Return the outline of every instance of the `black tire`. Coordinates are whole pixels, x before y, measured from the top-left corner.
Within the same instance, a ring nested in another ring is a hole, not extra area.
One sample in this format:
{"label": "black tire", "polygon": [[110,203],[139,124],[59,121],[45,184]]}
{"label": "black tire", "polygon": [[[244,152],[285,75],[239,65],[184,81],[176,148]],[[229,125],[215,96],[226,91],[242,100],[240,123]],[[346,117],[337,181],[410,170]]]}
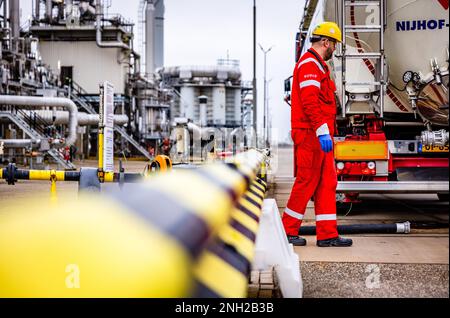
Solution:
{"label": "black tire", "polygon": [[437,194],[439,201],[445,202],[449,202],[449,193],[439,193]]}

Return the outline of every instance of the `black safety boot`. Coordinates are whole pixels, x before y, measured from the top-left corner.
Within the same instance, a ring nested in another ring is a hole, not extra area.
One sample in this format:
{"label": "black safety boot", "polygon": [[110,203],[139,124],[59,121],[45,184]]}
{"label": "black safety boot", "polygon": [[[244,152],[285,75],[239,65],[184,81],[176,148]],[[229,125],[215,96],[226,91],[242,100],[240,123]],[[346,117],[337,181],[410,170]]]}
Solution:
{"label": "black safety boot", "polygon": [[295,246],[305,246],[307,242],[306,241],[305,239],[299,236],[295,236],[287,235],[288,241]]}
{"label": "black safety boot", "polygon": [[339,236],[338,237],[324,240],[317,240],[317,246],[322,247],[347,247],[352,246],[353,241],[350,239],[343,238]]}

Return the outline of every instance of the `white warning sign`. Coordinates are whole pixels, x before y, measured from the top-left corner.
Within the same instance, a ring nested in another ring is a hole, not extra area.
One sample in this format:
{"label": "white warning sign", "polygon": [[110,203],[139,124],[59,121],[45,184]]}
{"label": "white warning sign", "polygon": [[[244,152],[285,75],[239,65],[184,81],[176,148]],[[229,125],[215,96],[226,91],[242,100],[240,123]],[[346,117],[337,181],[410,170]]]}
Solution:
{"label": "white warning sign", "polygon": [[113,128],[114,122],[114,88],[112,84],[108,82],[104,82],[103,87],[103,105],[104,109],[103,110],[103,123],[104,127],[106,127]]}
{"label": "white warning sign", "polygon": [[114,90],[113,85],[106,81],[103,84],[103,86],[100,107],[100,125],[103,126],[103,147],[102,151],[103,155],[103,171],[108,172],[114,172]]}

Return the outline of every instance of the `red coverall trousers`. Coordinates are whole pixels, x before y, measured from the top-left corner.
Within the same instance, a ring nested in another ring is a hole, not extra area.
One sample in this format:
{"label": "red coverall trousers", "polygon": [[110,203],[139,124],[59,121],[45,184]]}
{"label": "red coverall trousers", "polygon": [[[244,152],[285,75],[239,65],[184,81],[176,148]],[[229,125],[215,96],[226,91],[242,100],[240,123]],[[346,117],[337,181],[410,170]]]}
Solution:
{"label": "red coverall trousers", "polygon": [[333,151],[326,153],[322,151],[319,141],[313,129],[293,129],[292,132],[296,162],[296,177],[289,200],[282,218],[283,224],[287,235],[297,235],[303,219],[308,201],[314,196],[314,205],[316,217],[316,230],[317,240],[322,240],[337,237],[336,205],[335,196],[337,184],[337,178]]}

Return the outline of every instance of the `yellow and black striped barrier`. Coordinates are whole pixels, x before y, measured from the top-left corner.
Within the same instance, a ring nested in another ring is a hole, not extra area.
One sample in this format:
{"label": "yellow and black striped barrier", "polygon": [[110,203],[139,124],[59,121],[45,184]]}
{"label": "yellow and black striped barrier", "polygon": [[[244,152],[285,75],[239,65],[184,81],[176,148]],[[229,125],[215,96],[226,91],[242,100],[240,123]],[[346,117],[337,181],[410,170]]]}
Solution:
{"label": "yellow and black striped barrier", "polygon": [[187,297],[198,296],[241,297],[245,296],[246,277],[249,273],[260,210],[266,186],[265,182],[256,177],[265,155],[256,150],[235,157],[233,162],[215,164],[191,171],[179,170],[156,176],[145,182],[133,184],[121,191],[115,189],[108,193],[83,196],[72,202],[61,202],[51,205],[38,199],[28,200],[16,210],[0,214],[0,297]]}
{"label": "yellow and black striped barrier", "polygon": [[240,199],[231,214],[231,220],[219,230],[218,234],[211,243],[210,242],[194,267],[194,274],[196,281],[195,297],[245,297],[247,293],[248,280],[254,255],[254,247],[259,224],[259,220],[266,189],[266,183],[262,180],[258,178],[251,185],[247,192]]}

